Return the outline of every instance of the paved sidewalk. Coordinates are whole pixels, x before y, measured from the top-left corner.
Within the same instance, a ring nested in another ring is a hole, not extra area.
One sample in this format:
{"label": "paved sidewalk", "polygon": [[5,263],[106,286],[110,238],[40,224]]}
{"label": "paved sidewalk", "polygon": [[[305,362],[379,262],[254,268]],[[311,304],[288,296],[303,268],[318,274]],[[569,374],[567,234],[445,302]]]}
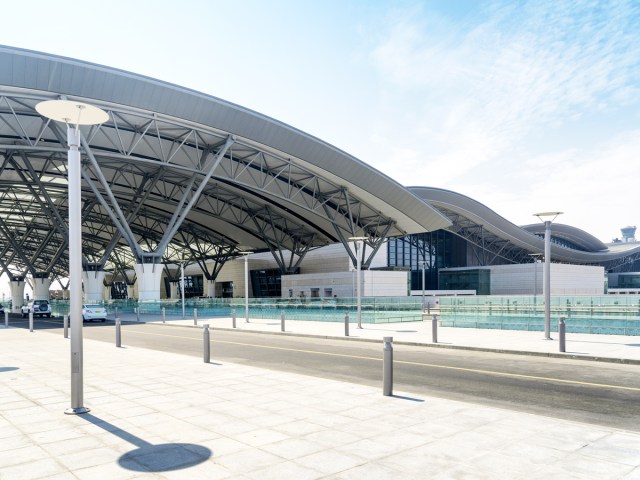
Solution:
{"label": "paved sidewalk", "polygon": [[92,409],[89,415],[67,416],[62,413],[69,405],[69,341],[58,335],[15,328],[0,328],[0,480],[41,479],[59,480],[76,479],[294,479],[511,479],[640,479],[640,433],[578,423],[478,405],[396,392],[394,397],[382,397],[381,389],[228,363],[204,363],[198,358],[131,347],[119,348],[103,342],[84,340],[84,405]]}
{"label": "paved sidewalk", "polygon": [[[612,361],[623,361],[640,364],[640,336],[626,336],[566,333],[566,353],[560,354],[557,333],[553,332],[551,341],[545,340],[543,332],[444,327],[439,326],[437,335],[439,347],[460,347],[491,350],[552,355],[575,358],[602,359]],[[353,339],[366,339],[382,341],[383,336],[392,336],[395,342],[403,342],[432,345],[432,321],[379,324],[362,324],[363,329],[358,329],[352,318],[349,329],[349,336]],[[285,333],[331,337],[344,337],[345,329],[343,322],[325,322],[285,320]],[[279,319],[251,319],[248,324],[243,316],[236,318],[236,329],[266,332],[281,333],[281,323]],[[232,318],[210,318],[198,317],[198,327],[208,323],[213,328],[232,328]],[[194,326],[193,312],[188,312],[187,320],[167,318],[166,324]],[[148,315],[141,315],[141,322],[161,322],[161,318]],[[135,321],[137,317],[133,314],[121,315],[124,321]]]}

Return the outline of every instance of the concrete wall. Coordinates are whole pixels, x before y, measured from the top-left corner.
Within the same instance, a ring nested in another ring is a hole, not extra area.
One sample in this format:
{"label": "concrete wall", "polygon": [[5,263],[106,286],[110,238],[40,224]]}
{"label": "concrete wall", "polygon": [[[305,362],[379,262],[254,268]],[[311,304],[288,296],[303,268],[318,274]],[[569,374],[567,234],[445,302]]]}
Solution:
{"label": "concrete wall", "polygon": [[[601,295],[605,293],[604,288],[605,276],[604,267],[563,264],[551,263],[551,295]],[[529,264],[491,266],[491,294],[496,295],[534,295],[534,281],[535,283],[535,293],[543,296],[544,263]]]}
{"label": "concrete wall", "polygon": [[[351,272],[334,272],[329,275],[325,273],[314,273],[294,275],[287,275],[282,277],[282,298],[314,297],[314,290],[321,299],[334,296],[352,298],[357,296],[356,283],[356,271]],[[361,271],[362,279],[362,297],[387,296],[407,296],[408,290],[408,271],[374,271]]]}

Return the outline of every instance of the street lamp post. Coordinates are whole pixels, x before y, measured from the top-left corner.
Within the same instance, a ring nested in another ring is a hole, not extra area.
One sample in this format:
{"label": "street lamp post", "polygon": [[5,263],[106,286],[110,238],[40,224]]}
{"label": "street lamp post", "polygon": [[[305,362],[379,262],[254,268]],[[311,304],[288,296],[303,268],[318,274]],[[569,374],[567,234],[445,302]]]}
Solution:
{"label": "street lamp post", "polygon": [[422,263],[422,306],[424,312],[426,306],[425,303],[425,276],[426,260],[424,260],[420,263]]}
{"label": "street lamp post", "polygon": [[244,259],[244,285],[245,307],[245,322],[249,324],[249,310],[248,289],[248,277],[249,279],[248,270],[248,263],[249,253],[246,253]]}
{"label": "street lamp post", "polygon": [[82,200],[81,183],[81,159],[80,150],[81,138],[80,125],[94,125],[103,123],[109,119],[108,113],[96,107],[85,103],[65,100],[53,100],[41,102],[35,106],[38,113],[47,118],[65,123],[67,127],[68,157],[68,208],[69,264],[70,297],[71,351],[71,407],[64,412],[68,414],[81,414],[89,412],[89,408],[83,406],[83,372],[82,301],[82,231],[81,204]]}
{"label": "street lamp post", "polygon": [[362,330],[361,315],[361,250],[363,245],[363,241],[368,239],[365,237],[350,237],[349,240],[355,241],[356,257],[356,279],[357,301],[357,328]]}
{"label": "street lamp post", "polygon": [[181,290],[182,312],[182,318],[184,321],[185,317],[185,283],[184,266],[184,262],[185,261],[181,262]]}
{"label": "street lamp post", "polygon": [[244,288],[245,310],[245,323],[249,323],[249,302],[248,298],[249,292],[248,286],[249,282],[248,258],[251,252],[249,251],[240,251],[239,254],[244,256]]}
{"label": "street lamp post", "polygon": [[536,304],[537,292],[537,265],[539,257],[543,255],[539,253],[533,253],[528,255],[533,258],[534,264],[534,284],[533,293],[534,305]]}
{"label": "street lamp post", "polygon": [[544,259],[543,286],[545,307],[544,324],[544,329],[545,339],[551,340],[550,329],[550,302],[551,298],[550,289],[550,285],[551,235],[551,224],[562,212],[543,212],[534,214],[537,217],[544,223],[545,227]]}

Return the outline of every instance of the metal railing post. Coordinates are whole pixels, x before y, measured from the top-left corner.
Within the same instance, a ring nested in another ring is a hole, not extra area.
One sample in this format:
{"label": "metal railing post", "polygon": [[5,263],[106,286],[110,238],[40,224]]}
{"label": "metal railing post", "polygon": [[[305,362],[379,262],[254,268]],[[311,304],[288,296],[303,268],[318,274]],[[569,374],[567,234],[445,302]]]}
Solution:
{"label": "metal railing post", "polygon": [[194,308],[193,313],[193,317],[194,325],[198,326],[197,325],[198,317],[197,312],[197,308]]}
{"label": "metal railing post", "polygon": [[204,363],[210,363],[210,339],[209,324],[203,324],[203,359]]}
{"label": "metal railing post", "polygon": [[349,335],[349,315],[350,314],[346,313],[344,318],[344,322],[345,336],[348,337]]}
{"label": "metal railing post", "polygon": [[562,352],[566,352],[566,330],[565,317],[560,317],[558,324],[559,346],[559,351]]}
{"label": "metal railing post", "polygon": [[232,309],[232,328],[236,329],[236,310],[234,309]]}
{"label": "metal railing post", "polygon": [[68,318],[68,315],[64,315],[63,318],[63,322],[64,338],[68,338],[69,316]]}
{"label": "metal railing post", "polygon": [[162,307],[162,323],[166,323],[166,314],[165,307]]}
{"label": "metal railing post", "polygon": [[434,343],[438,343],[437,332],[438,328],[437,321],[437,315],[433,313],[432,318],[432,342]]}
{"label": "metal railing post", "polygon": [[116,347],[120,348],[121,346],[121,322],[120,318],[116,318],[115,322],[116,332]]}
{"label": "metal railing post", "polygon": [[114,319],[120,318],[119,317],[118,312],[118,308],[116,305],[115,310],[115,314]]}
{"label": "metal railing post", "polygon": [[5,320],[5,328],[8,328],[9,324],[9,312],[5,310]]}
{"label": "metal railing post", "polygon": [[393,386],[393,337],[383,337],[384,344],[383,347],[383,396],[393,396]]}
{"label": "metal railing post", "polygon": [[137,322],[140,322],[140,308],[138,307],[136,307],[136,318]]}
{"label": "metal railing post", "polygon": [[285,312],[283,311],[281,311],[281,332],[285,332]]}
{"label": "metal railing post", "polygon": [[34,327],[33,323],[34,323],[33,317],[33,313],[31,310],[29,313],[29,328],[30,332],[32,332],[34,331]]}

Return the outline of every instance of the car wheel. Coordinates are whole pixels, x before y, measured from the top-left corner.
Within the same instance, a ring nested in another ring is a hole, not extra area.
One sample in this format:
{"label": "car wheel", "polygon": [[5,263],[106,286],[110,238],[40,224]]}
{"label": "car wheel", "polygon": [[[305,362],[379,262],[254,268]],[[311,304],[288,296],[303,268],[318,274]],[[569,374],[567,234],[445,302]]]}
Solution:
{"label": "car wheel", "polygon": [[47,318],[51,318],[51,313],[49,313],[47,314],[46,315]]}
{"label": "car wheel", "polygon": [[82,320],[84,324],[86,321],[87,321],[83,315]]}

